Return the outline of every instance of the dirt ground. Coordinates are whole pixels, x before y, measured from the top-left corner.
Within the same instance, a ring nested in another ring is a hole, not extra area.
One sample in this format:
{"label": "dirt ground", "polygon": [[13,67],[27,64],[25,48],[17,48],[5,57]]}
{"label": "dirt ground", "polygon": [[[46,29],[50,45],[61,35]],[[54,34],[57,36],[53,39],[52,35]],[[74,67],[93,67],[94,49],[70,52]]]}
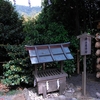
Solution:
{"label": "dirt ground", "polygon": [[[99,92],[100,94],[100,79],[96,79],[95,74],[87,74],[86,85],[86,90],[87,88],[86,95],[87,93],[89,97],[97,98],[96,93],[97,92]],[[80,86],[81,88],[82,84],[82,74],[78,74],[80,75],[73,75],[72,77],[68,78],[67,79],[67,83],[71,83],[75,86]],[[3,98],[3,100],[18,100],[25,100],[23,97],[23,95],[19,96],[20,95],[15,95],[15,98],[14,96],[10,97],[9,98],[9,99],[8,98],[7,96],[7,99],[6,98],[6,94],[5,96],[1,96],[0,95],[0,100],[2,100],[1,98]],[[17,98],[20,97],[20,99]],[[16,98],[18,99],[15,99]],[[24,99],[21,99],[22,98]]]}
{"label": "dirt ground", "polygon": [[[95,76],[95,74],[87,74],[86,77],[87,77],[86,82],[86,95],[87,93],[90,97],[97,98],[96,93],[97,92],[99,92],[100,94],[100,79],[97,79]],[[82,74],[78,74],[80,75],[75,75],[70,78],[67,78],[67,82],[69,83],[73,83],[73,85],[77,86],[81,86],[82,88]]]}

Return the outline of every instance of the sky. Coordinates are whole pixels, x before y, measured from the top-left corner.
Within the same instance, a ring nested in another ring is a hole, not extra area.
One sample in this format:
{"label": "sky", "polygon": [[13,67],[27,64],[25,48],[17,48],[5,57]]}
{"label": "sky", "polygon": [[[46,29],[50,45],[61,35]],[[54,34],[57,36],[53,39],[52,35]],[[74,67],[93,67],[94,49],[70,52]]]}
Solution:
{"label": "sky", "polygon": [[[20,5],[29,6],[28,1],[29,0],[14,0],[16,1],[16,5]],[[30,0],[31,4],[31,6],[41,6],[41,0]],[[13,0],[8,0],[12,2],[12,4],[14,4]]]}

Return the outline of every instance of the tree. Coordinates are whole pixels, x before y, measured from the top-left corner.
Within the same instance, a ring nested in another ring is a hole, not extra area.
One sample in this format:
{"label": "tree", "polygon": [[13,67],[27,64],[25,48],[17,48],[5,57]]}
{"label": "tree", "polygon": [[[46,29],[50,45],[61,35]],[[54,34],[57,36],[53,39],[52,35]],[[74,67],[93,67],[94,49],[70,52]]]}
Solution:
{"label": "tree", "polygon": [[[14,69],[10,69],[13,67],[10,67],[15,65],[18,67],[15,67],[19,72],[20,70],[21,69],[19,65],[18,65],[19,63],[16,64],[17,61],[18,63],[18,59],[22,57],[23,58],[20,53],[22,51],[18,48],[23,47],[18,45],[23,42],[25,35],[23,33],[23,19],[15,10],[14,6],[12,6],[12,4],[8,1],[4,0],[0,0],[0,65],[1,63],[0,70],[2,66],[4,66],[3,69],[4,82],[7,84],[7,83],[11,85],[12,84],[14,83],[10,83],[15,80],[17,80],[15,82],[17,81],[17,83],[20,81],[15,79],[18,79],[18,77],[17,77],[15,69],[14,70],[15,71],[11,71]],[[10,77],[13,75],[15,75],[15,77]],[[3,64],[4,63],[6,64]],[[11,79],[12,78],[14,79]]]}
{"label": "tree", "polygon": [[23,41],[24,37],[23,33],[22,32],[23,27],[22,26],[23,19],[18,14],[15,10],[15,9],[9,1],[1,0],[0,1],[0,43],[3,44],[19,44]]}
{"label": "tree", "polygon": [[18,14],[15,10],[11,3],[9,1],[1,0],[0,1],[0,46],[1,44],[0,49],[0,55],[2,59],[0,59],[0,63],[2,60],[3,62],[5,58],[7,61],[7,53],[3,46],[4,45],[9,44],[13,45],[15,44],[17,45],[21,43],[24,39],[23,28],[22,24],[23,20]]}
{"label": "tree", "polygon": [[100,1],[98,0],[70,0],[72,1],[68,0],[44,0],[43,7],[45,11],[46,15],[47,13],[50,19],[51,18],[50,20],[52,21],[56,20],[55,21],[63,23],[66,28],[70,33],[71,34],[77,35],[81,33],[82,32],[87,31],[88,29],[92,30],[91,29],[95,28],[94,25],[94,21],[98,19],[97,18],[100,14],[99,9],[100,9],[99,5],[98,7]]}

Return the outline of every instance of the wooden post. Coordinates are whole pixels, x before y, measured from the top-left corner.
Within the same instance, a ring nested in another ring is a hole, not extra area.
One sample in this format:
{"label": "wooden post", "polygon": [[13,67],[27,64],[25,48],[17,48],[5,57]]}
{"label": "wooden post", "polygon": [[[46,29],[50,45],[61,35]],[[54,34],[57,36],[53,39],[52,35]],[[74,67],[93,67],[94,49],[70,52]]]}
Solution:
{"label": "wooden post", "polygon": [[82,73],[82,95],[84,95],[84,70]]}
{"label": "wooden post", "polygon": [[43,94],[43,98],[46,98],[46,94],[47,94],[46,90],[46,86],[44,85],[42,86]]}
{"label": "wooden post", "polygon": [[59,62],[61,63],[61,73],[63,70],[63,66],[64,62],[63,61]]}
{"label": "wooden post", "polygon": [[83,95],[86,96],[86,55],[84,55],[83,63],[84,67],[83,69],[84,71],[82,74],[82,79],[83,77],[82,82],[82,87]]}
{"label": "wooden post", "polygon": [[43,70],[45,70],[45,63],[43,63]]}
{"label": "wooden post", "polygon": [[60,82],[59,93],[61,96],[65,90],[65,86],[66,86],[65,82]]}
{"label": "wooden post", "polygon": [[35,73],[37,76],[37,65],[35,63]]}
{"label": "wooden post", "polygon": [[79,50],[77,50],[77,74],[81,73],[80,72],[79,61]]}

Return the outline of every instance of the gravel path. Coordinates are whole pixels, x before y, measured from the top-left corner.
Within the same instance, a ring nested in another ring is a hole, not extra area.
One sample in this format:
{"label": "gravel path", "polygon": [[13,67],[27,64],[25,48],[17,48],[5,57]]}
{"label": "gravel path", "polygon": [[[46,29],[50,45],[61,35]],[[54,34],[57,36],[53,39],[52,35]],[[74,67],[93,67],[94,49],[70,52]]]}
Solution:
{"label": "gravel path", "polygon": [[[87,74],[86,84],[87,94],[91,96],[92,97],[96,98],[96,92],[99,92],[100,94],[100,81],[97,81],[96,76],[95,78],[95,74]],[[82,75],[80,74],[81,75],[72,76],[71,78],[67,78],[67,82],[70,83],[72,83],[76,86],[82,86]]]}
{"label": "gravel path", "polygon": [[13,96],[0,96],[0,100],[12,100]]}

